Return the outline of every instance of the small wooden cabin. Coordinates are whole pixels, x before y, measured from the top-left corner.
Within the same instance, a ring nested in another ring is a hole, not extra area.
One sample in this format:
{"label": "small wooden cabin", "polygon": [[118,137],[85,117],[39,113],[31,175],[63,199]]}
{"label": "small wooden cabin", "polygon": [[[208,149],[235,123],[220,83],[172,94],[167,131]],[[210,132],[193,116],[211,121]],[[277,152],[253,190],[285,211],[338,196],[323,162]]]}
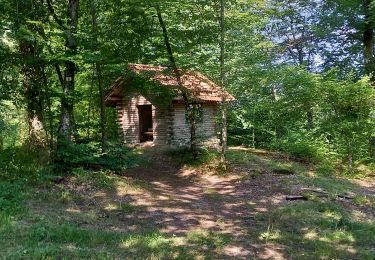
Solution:
{"label": "small wooden cabin", "polygon": [[[169,145],[184,146],[189,145],[190,139],[190,125],[186,118],[186,106],[179,89],[176,77],[166,67],[138,64],[129,64],[127,71],[124,76],[119,77],[112,86],[110,92],[107,94],[105,102],[107,106],[116,107],[118,114],[118,121],[124,142],[131,145],[146,142],[152,142],[156,145]],[[222,89],[206,77],[199,73],[190,71],[181,71],[181,84],[195,101],[200,103],[200,119],[197,124],[197,139],[201,145],[216,147],[219,145],[219,136],[220,130],[216,123],[219,110],[219,107],[224,95],[227,102],[234,101],[234,97]],[[171,90],[177,93],[169,98],[167,94],[159,89],[163,89],[167,90]],[[157,99],[166,99],[163,104],[156,102]],[[147,83],[148,89],[145,90],[141,85]],[[143,80],[136,80],[140,78]]]}

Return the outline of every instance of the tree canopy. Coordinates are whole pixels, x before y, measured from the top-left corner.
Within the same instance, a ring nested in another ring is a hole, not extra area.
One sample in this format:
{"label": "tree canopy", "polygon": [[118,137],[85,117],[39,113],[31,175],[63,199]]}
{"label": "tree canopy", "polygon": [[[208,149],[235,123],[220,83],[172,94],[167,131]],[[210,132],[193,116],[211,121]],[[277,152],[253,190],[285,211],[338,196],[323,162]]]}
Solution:
{"label": "tree canopy", "polygon": [[[31,149],[48,149],[55,164],[70,163],[58,156],[66,157],[72,145],[99,143],[104,152],[107,143],[122,142],[116,127],[116,111],[104,107],[104,97],[115,78],[123,74],[128,63],[154,64],[199,71],[207,75],[237,97],[237,102],[228,108],[228,144],[282,150],[302,159],[329,161],[330,165],[342,164],[352,170],[356,163],[374,161],[374,107],[375,63],[374,52],[375,2],[370,0],[291,0],[285,1],[263,0],[191,1],[160,0],[156,1],[128,0],[89,1],[85,0],[27,0],[1,0],[0,9],[0,149],[7,149],[16,145],[25,146]],[[157,9],[163,19],[175,65],[171,61],[165,42],[165,33],[159,23]]]}

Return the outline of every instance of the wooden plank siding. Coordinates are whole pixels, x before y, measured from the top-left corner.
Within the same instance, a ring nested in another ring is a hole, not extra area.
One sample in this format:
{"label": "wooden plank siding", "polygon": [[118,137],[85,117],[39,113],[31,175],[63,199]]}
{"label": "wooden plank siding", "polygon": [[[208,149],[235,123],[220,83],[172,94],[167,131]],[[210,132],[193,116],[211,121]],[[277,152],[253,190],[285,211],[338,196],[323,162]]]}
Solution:
{"label": "wooden plank siding", "polygon": [[140,142],[139,129],[139,117],[137,105],[150,105],[151,103],[141,96],[137,96],[135,97],[129,97],[125,98],[123,102],[119,103],[117,107],[118,115],[119,125],[122,131],[123,140],[125,144],[135,144]]}
{"label": "wooden plank siding", "polygon": [[[125,144],[136,144],[140,142],[139,129],[139,115],[137,106],[142,105],[152,105],[153,129],[154,145],[165,145],[188,146],[190,141],[190,126],[185,117],[185,105],[180,103],[174,103],[167,107],[162,107],[152,104],[144,97],[139,95],[125,98],[121,102],[117,103],[118,119],[121,133]],[[197,136],[199,143],[205,146],[216,147],[219,145],[219,140],[217,137],[217,127],[215,122],[217,114],[217,103],[203,103],[203,121],[197,124]]]}

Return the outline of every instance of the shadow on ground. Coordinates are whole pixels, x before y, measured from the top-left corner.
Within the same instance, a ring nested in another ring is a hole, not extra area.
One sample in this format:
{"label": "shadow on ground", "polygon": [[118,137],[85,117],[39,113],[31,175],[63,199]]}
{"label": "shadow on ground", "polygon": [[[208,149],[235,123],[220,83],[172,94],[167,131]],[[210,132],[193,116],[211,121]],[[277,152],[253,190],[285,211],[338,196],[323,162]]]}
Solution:
{"label": "shadow on ground", "polygon": [[[81,249],[82,255],[113,256],[193,258],[197,257],[220,258],[229,258],[286,259],[293,255],[301,259],[311,256],[319,258],[354,258],[358,256],[371,256],[371,240],[374,235],[366,236],[356,230],[375,234],[373,222],[366,223],[353,220],[339,204],[328,201],[288,202],[284,198],[298,183],[297,176],[275,174],[269,166],[270,162],[266,154],[252,155],[253,159],[237,160],[231,167],[233,171],[224,176],[217,175],[212,169],[186,166],[174,157],[161,153],[154,152],[148,154],[150,163],[130,169],[119,176],[100,173],[82,178],[79,174],[54,187],[56,197],[50,197],[50,191],[41,191],[40,201],[29,201],[28,206],[32,213],[28,221],[32,227],[31,238],[35,241],[46,243],[61,243],[77,256]],[[114,255],[92,251],[86,249],[105,245],[114,251]],[[358,249],[359,242],[369,246],[369,250]],[[51,252],[63,252],[61,247],[51,248]],[[42,215],[47,221],[39,221]]]}

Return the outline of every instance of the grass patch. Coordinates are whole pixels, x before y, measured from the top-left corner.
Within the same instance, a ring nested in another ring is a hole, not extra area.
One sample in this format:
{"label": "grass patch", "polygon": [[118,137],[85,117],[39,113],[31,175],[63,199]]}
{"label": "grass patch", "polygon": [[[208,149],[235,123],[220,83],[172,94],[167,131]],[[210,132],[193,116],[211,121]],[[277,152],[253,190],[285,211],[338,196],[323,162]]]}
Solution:
{"label": "grass patch", "polygon": [[77,184],[90,184],[94,187],[98,189],[103,189],[110,190],[114,189],[116,185],[116,181],[117,177],[110,174],[112,173],[108,171],[89,171],[82,168],[77,168],[72,171],[72,175],[76,178],[75,180]]}
{"label": "grass patch", "polygon": [[375,198],[374,196],[364,195],[356,195],[353,200],[356,205],[369,207],[371,208],[375,208]]}
{"label": "grass patch", "polygon": [[[354,221],[342,207],[333,202],[304,201],[258,216],[264,223],[268,223],[264,231],[259,232],[259,238],[268,241],[272,241],[287,246],[289,252],[299,259],[305,259],[307,255],[313,259],[320,259],[324,258],[331,259],[371,259],[375,257],[375,253],[369,250],[375,240],[375,224],[366,222]],[[356,250],[349,250],[356,247]]]}
{"label": "grass patch", "polygon": [[197,159],[194,159],[191,152],[188,148],[177,148],[175,149],[169,149],[166,153],[166,154],[174,159],[174,161],[178,162],[179,164],[191,166],[199,166],[207,164],[218,159],[219,154],[216,150],[206,149],[199,149],[199,154]]}
{"label": "grass patch", "polygon": [[206,195],[208,197],[213,200],[218,201],[224,201],[225,199],[225,195],[219,193],[219,192],[214,189],[210,188],[206,188],[204,191],[204,192]]}
{"label": "grass patch", "polygon": [[187,240],[189,243],[203,247],[205,249],[222,249],[223,247],[231,242],[232,238],[230,234],[218,233],[210,231],[205,230],[202,230],[198,231],[192,232],[187,235]]}
{"label": "grass patch", "polygon": [[147,258],[151,256],[158,258],[172,258],[186,253],[175,243],[175,239],[161,234],[157,231],[153,232],[126,234],[82,229],[72,224],[54,225],[47,223],[38,223],[29,228],[22,230],[18,229],[18,240],[22,243],[22,247],[18,247],[9,242],[7,250],[2,252],[2,256],[6,258],[47,258],[51,257],[56,258],[71,258],[114,258],[122,257],[141,258]]}
{"label": "grass patch", "polygon": [[317,175],[312,177],[310,176],[304,175],[300,175],[298,178],[300,182],[306,185],[307,186],[315,187],[319,187],[324,190],[333,195],[341,194],[349,191],[353,191],[354,192],[358,190],[358,186],[352,182],[346,179],[342,178],[323,176],[321,176]]}
{"label": "grass patch", "polygon": [[133,204],[124,203],[120,203],[119,206],[119,210],[121,210],[121,212],[128,213],[133,213],[137,211],[138,210],[137,206],[131,205]]}

